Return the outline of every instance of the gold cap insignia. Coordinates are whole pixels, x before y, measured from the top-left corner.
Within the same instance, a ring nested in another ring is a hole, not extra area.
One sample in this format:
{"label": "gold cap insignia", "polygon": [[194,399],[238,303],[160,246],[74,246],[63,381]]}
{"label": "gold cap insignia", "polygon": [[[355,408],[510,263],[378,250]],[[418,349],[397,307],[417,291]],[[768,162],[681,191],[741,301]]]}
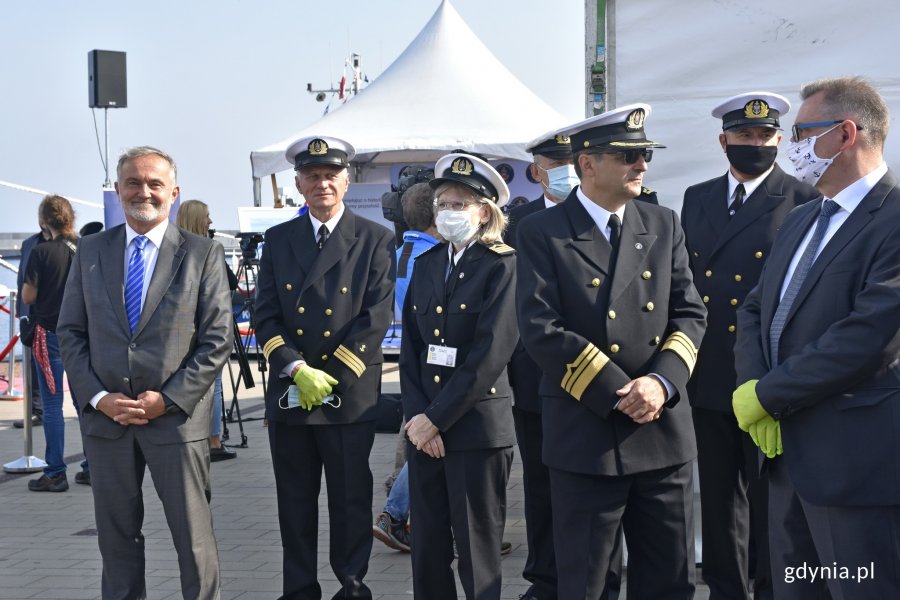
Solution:
{"label": "gold cap insignia", "polygon": [[639,130],[643,128],[643,124],[645,117],[645,112],[643,108],[638,108],[630,113],[625,123],[626,129],[630,131]]}
{"label": "gold cap insignia", "polygon": [[744,108],[744,116],[751,119],[768,117],[769,113],[769,106],[765,101],[758,99],[747,102]]}
{"label": "gold cap insignia", "polygon": [[311,141],[308,146],[308,151],[310,155],[315,156],[319,156],[326,155],[329,149],[328,144],[323,140],[318,138]]}
{"label": "gold cap insignia", "polygon": [[570,145],[570,140],[569,136],[561,135],[556,135],[554,139],[557,144],[562,145]]}
{"label": "gold cap insignia", "polygon": [[460,158],[455,159],[451,165],[451,172],[458,175],[469,176],[472,174],[473,168],[473,163],[468,159],[460,157]]}

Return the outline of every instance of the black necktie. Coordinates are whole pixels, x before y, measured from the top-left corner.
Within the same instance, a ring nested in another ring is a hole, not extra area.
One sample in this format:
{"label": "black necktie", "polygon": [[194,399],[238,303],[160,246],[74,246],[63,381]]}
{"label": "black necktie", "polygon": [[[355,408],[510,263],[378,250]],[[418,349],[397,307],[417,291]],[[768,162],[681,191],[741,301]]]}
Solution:
{"label": "black necktie", "polygon": [[735,189],[734,198],[732,202],[729,207],[729,217],[733,217],[743,204],[745,196],[745,189],[743,185],[739,183]]}
{"label": "black necktie", "polygon": [[321,250],[328,238],[329,234],[327,226],[323,223],[318,230],[318,239],[317,237],[318,248]]}
{"label": "black necktie", "polygon": [[622,225],[619,216],[615,214],[611,214],[608,223],[610,230],[610,236],[609,240],[612,250],[610,255],[609,274],[609,280],[612,281],[614,274],[617,258]]}

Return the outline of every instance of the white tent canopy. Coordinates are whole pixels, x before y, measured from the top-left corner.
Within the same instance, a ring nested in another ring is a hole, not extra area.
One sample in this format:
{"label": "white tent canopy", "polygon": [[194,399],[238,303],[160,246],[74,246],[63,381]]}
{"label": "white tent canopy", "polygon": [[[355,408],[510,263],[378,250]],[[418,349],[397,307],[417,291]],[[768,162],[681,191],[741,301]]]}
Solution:
{"label": "white tent canopy", "polygon": [[281,141],[250,153],[253,177],[257,179],[292,168],[283,156],[287,146],[296,139],[309,135],[325,135],[347,139],[357,150],[356,163],[369,165],[434,160],[451,149],[464,149],[499,158],[530,160],[524,144],[543,133],[562,126],[569,121],[523,85],[480,41],[447,0],[443,1],[424,28],[397,59],[378,77],[351,100],[304,129]]}

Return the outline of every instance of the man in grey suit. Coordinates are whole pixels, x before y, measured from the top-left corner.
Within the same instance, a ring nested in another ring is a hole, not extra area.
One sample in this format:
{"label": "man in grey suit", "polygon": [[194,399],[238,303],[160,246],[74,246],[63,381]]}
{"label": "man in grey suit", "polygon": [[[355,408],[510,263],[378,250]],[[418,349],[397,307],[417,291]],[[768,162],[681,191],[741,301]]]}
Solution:
{"label": "man in grey suit", "polygon": [[158,149],[141,147],[126,151],[118,160],[116,189],[125,214],[126,224],[83,239],[71,268],[58,327],[63,359],[74,396],[78,399],[85,450],[90,457],[99,548],[103,559],[102,594],[104,600],[145,598],[142,480],[148,466],[172,533],[181,572],[182,593],[185,599],[219,599],[218,557],[209,505],[209,457],[207,441],[211,408],[211,387],[231,348],[231,325],[228,288],[222,246],[182,230],[167,221],[178,192],[174,160]]}
{"label": "man in grey suit", "polygon": [[900,599],[900,309],[900,183],[883,160],[883,147],[890,119],[885,102],[871,85],[858,77],[818,80],[803,87],[789,155],[799,179],[815,185],[826,198],[799,206],[783,222],[758,283],[738,312],[738,334],[735,349],[738,389],[734,392],[733,406],[740,428],[749,432],[768,459],[770,555],[776,599]]}

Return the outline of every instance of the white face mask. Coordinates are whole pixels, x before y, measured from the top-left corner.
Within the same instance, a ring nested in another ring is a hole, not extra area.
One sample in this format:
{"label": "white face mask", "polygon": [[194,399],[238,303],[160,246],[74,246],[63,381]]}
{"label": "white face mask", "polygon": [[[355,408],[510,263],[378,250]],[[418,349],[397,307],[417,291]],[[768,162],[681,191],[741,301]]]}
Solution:
{"label": "white face mask", "polygon": [[477,224],[473,223],[472,213],[465,209],[460,211],[448,210],[439,211],[436,218],[436,225],[438,232],[443,238],[452,243],[461,244],[469,241],[475,234],[478,228]]}
{"label": "white face mask", "polygon": [[797,142],[790,141],[787,152],[787,156],[793,166],[795,177],[802,182],[815,186],[818,181],[840,152],[830,158],[822,158],[817,156],[815,152],[816,140],[840,126],[840,123],[822,134],[804,139]]}
{"label": "white face mask", "polygon": [[565,200],[571,192],[574,187],[578,185],[580,181],[577,176],[573,165],[567,164],[546,170],[548,177],[547,192],[558,200]]}

